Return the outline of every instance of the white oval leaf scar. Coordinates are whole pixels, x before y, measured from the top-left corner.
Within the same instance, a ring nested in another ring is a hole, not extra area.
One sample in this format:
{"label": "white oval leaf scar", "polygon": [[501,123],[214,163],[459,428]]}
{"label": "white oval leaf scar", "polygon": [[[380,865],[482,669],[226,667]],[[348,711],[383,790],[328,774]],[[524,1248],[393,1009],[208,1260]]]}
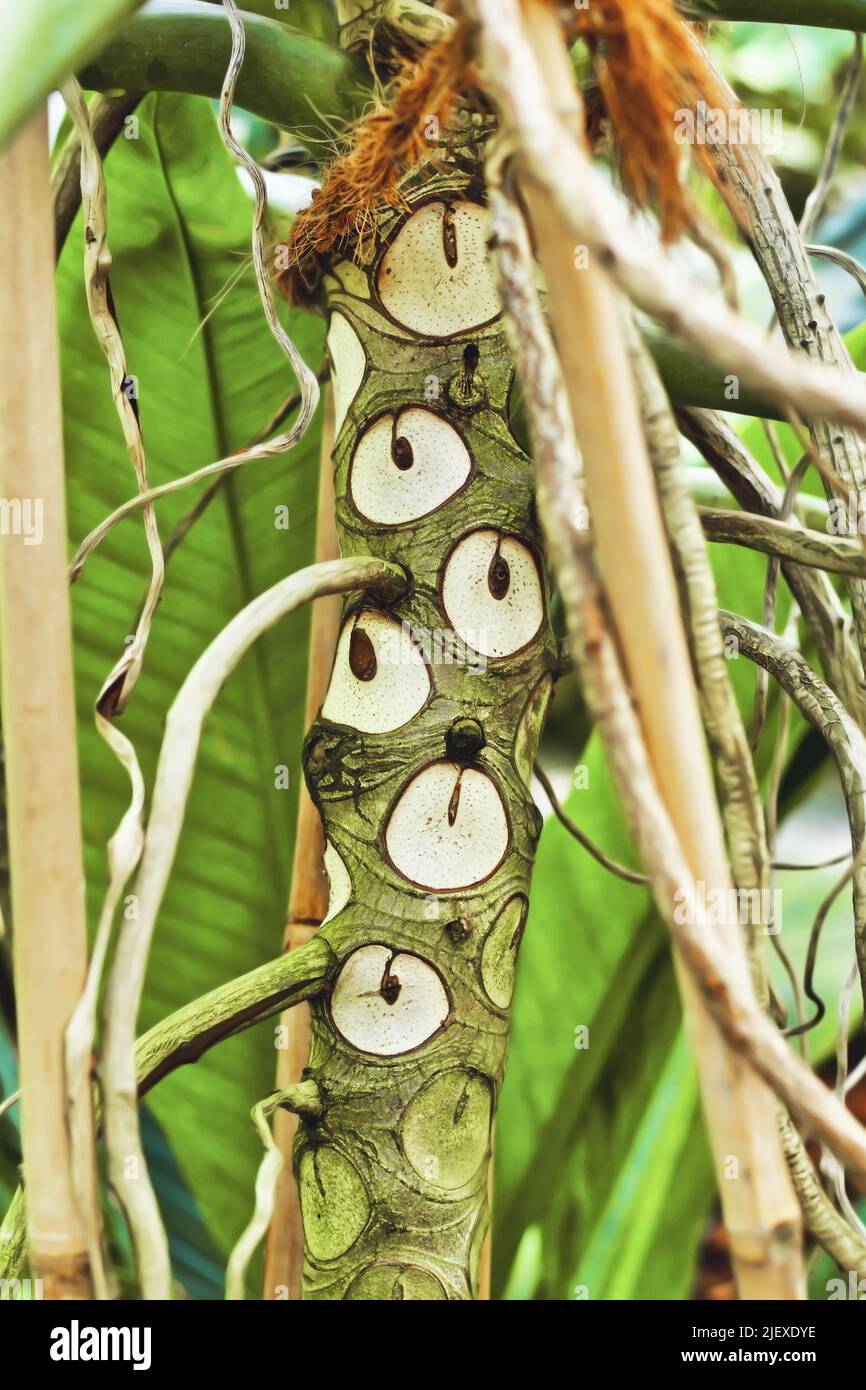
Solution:
{"label": "white oval leaf scar", "polygon": [[430,202],[417,209],[400,228],[382,259],[378,273],[378,289],[382,305],[395,322],[425,337],[448,337],[484,324],[496,317],[501,309],[487,249],[488,215],[484,206],[463,199],[452,203]]}
{"label": "white oval leaf scar", "polygon": [[392,865],[403,877],[421,887],[439,891],[463,889],[484,881],[498,868],[508,851],[509,825],[502,797],[492,779],[484,772],[449,761],[439,761],[423,769],[409,782],[394,805],[386,828],[385,843]]}
{"label": "white oval leaf scar", "polygon": [[342,628],[328,691],[322,709],[322,717],[367,733],[381,733],[397,729],[413,718],[427,702],[431,687],[428,668],[404,624],[376,610],[365,610],[349,616]]}
{"label": "white oval leaf scar", "polygon": [[438,972],[417,955],[395,952],[382,944],[358,948],[345,961],[335,983],[331,1000],[331,1012],[334,1025],[347,1042],[362,1051],[381,1056],[393,1056],[415,1049],[440,1029],[447,1019],[450,1011],[447,993]]}
{"label": "white oval leaf scar", "polygon": [[447,562],[442,585],[443,604],[450,624],[468,646],[491,658],[506,657],[525,647],[540,630],[544,614],[543,593],[537,563],[531,550],[521,542],[492,529],[481,529],[467,535],[457,544]]}
{"label": "white oval leaf scar", "polygon": [[352,890],[351,878],[342,858],[331,843],[327,841],[324,853],[324,865],[329,884],[328,910],[320,925],[324,925],[340,913],[349,901]]}
{"label": "white oval leaf scar", "polygon": [[355,330],[343,315],[333,312],[326,341],[332,365],[332,378],[335,424],[335,435],[339,433],[349,408],[363,381],[366,369],[366,354]]}
{"label": "white oval leaf scar", "polygon": [[399,524],[423,517],[444,504],[465,486],[472,472],[472,460],[462,438],[445,420],[428,410],[414,407],[380,417],[359,437],[351,467],[350,478],[351,497],[355,509],[368,520],[385,524]]}

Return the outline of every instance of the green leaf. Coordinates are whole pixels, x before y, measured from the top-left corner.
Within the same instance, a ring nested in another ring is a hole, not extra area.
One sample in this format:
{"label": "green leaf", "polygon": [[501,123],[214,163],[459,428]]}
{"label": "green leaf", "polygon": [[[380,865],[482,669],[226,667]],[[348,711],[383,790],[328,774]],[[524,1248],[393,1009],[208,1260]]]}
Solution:
{"label": "green leaf", "polygon": [[[0,1214],[5,1211],[18,1184],[18,1169],[21,1162],[20,1117],[20,1105],[14,1105],[0,1120]],[[11,1033],[1,1013],[0,1015],[0,1102],[12,1095],[19,1088],[17,1056]]]}
{"label": "green leaf", "polygon": [[[691,1063],[681,1035],[680,1014],[667,937],[644,889],[619,881],[581,850],[559,823],[550,817],[543,826],[515,997],[512,1044],[497,1125],[493,1247],[494,1290],[541,1298],[684,1298],[691,1284],[700,1234],[714,1191]],[[571,792],[567,810],[596,842],[622,862],[635,865],[635,857],[597,739],[593,736],[583,760],[587,785]]]}
{"label": "green leaf", "polygon": [[[504,1298],[681,1299],[690,1296],[702,1228],[716,1196],[692,1062],[682,1027],[668,940],[645,890],[618,881],[583,852],[555,819],[548,818],[541,838],[519,967],[510,1055],[496,1129],[496,1179],[493,1211],[494,1293]],[[566,808],[597,844],[626,865],[636,862],[595,735],[584,758],[588,786],[572,791]],[[828,1015],[809,1037],[811,1061],[819,1065],[833,1054],[838,994],[853,957],[850,894],[845,892],[830,912],[819,953],[815,984],[827,1002]],[[802,979],[809,932],[819,903],[841,869],[779,873],[781,940]],[[838,822],[840,844],[846,831],[833,776],[817,779],[792,819],[815,831],[817,816]],[[765,950],[777,989],[790,1008],[790,988],[768,940]],[[861,1017],[858,986],[850,1005],[853,1028]]]}
{"label": "green leaf", "polygon": [[[140,107],[140,137],[118,141],[107,161],[112,288],[139,403],[151,482],[158,484],[238,449],[264,425],[295,383],[265,324],[249,263],[251,208],[219,139],[210,105],[197,97],[151,96]],[[157,927],[140,1022],[141,1031],[189,1000],[279,952],[286,910],[302,737],[308,614],[298,614],[263,639],[232,675],[206,724],[178,858]],[[319,431],[316,426],[291,454],[249,466],[227,483],[172,557],[141,681],[122,720],[151,786],[165,713],[193,662],[229,619],[254,596],[312,559]],[[148,1098],[212,1241],[224,1256],[249,1216],[259,1149],[249,1119],[249,1108],[274,1085],[273,1032],[267,1026],[248,1031],[162,1083]],[[134,624],[149,572],[140,519],[125,521],[108,537],[73,590],[89,920],[95,921],[105,881],[105,846],[127,802],[127,780],[93,729],[91,703]],[[134,491],[133,480],[110,396],[107,370],[89,324],[83,294],[80,217],[69,237],[58,275],[70,535],[74,542]],[[291,314],[288,327],[312,366],[322,358],[324,328],[308,314]],[[158,510],[162,538],[195,501],[197,489],[166,500]],[[276,789],[275,768],[291,768],[291,790]],[[274,526],[277,507],[289,508],[290,529]]]}
{"label": "green leaf", "polygon": [[26,0],[26,3],[6,3],[0,11],[0,145],[4,142],[55,86],[91,56],[139,5],[142,0],[88,0],[85,5],[78,0]]}

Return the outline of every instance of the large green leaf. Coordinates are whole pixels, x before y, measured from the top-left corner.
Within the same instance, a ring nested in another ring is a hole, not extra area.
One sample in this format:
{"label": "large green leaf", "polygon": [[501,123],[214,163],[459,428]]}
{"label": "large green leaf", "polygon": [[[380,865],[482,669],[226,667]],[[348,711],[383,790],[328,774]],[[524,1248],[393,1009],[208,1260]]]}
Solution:
{"label": "large green leaf", "polygon": [[[578,848],[557,820],[548,819],[541,838],[515,996],[512,1044],[497,1126],[494,1216],[494,1293],[507,1298],[682,1299],[690,1295],[703,1223],[716,1198],[691,1058],[682,1027],[667,938],[644,890],[615,879]],[[567,809],[593,839],[621,862],[636,863],[596,738],[583,758],[589,785],[571,792]],[[834,1050],[836,1007],[853,952],[850,898],[843,894],[825,924],[815,983],[827,1003],[828,1015],[808,1039],[813,1063],[825,1062]],[[782,941],[801,979],[814,912],[839,870],[780,874]],[[802,823],[802,858],[808,858],[808,836],[820,818],[832,817],[843,843],[844,823],[825,777],[818,780],[790,824]],[[777,991],[791,1008],[789,983],[768,943],[766,948]],[[856,1027],[863,1012],[855,989],[851,1024]],[[587,1027],[588,1040],[575,1031]]]}
{"label": "large green leaf", "polygon": [[[716,1197],[691,1060],[682,1028],[667,939],[645,891],[616,880],[581,850],[552,817],[544,825],[534,877],[514,1008],[512,1045],[497,1128],[494,1216],[494,1289],[505,1298],[685,1298],[693,1283],[701,1230]],[[633,852],[600,749],[593,738],[584,759],[587,785],[571,792],[567,809],[593,839],[620,861],[635,864]],[[820,1062],[833,1051],[836,1002],[852,951],[850,896],[843,895],[828,918],[818,964],[817,985],[828,1004],[828,1016],[810,1039],[811,1057]],[[808,936],[819,902],[838,871],[780,874],[782,941],[802,978]],[[722,604],[759,619],[766,560],[718,545],[710,549]],[[795,813],[804,826],[798,858],[809,859],[808,828],[818,811],[826,819],[827,792],[819,775],[827,760],[809,774],[810,798]],[[743,715],[750,714],[755,669],[743,660],[729,667]],[[790,988],[768,943],[767,951],[778,991],[790,1006]],[[764,777],[774,741],[775,701],[760,763]],[[804,737],[805,723],[794,715],[789,746],[791,754]],[[575,1048],[574,1028],[589,1027],[589,1048]]]}
{"label": "large green leaf", "polygon": [[[577,847],[558,821],[545,822],[536,867],[515,999],[512,1046],[497,1127],[493,1252],[496,1289],[501,1292],[513,1278],[513,1261],[518,1254],[519,1289],[512,1281],[506,1296],[553,1298],[683,1298],[690,1286],[701,1228],[713,1196],[710,1164],[699,1119],[696,1086],[683,1040],[667,939],[645,889],[617,880]],[[587,785],[572,791],[567,808],[589,835],[620,861],[635,864],[634,854],[597,739],[593,737],[583,760]],[[520,1248],[528,1230],[536,1232],[531,1270]]]}
{"label": "large green leaf", "polygon": [[[249,264],[250,205],[222,148],[209,104],[199,98],[151,95],[140,109],[140,136],[118,142],[107,160],[113,293],[138,394],[151,480],[157,484],[238,449],[258,431],[295,383],[264,322]],[[230,679],[206,726],[178,857],[156,933],[140,1023],[142,1030],[190,999],[275,954],[280,947],[288,890],[303,714],[308,615],[294,616],[256,646]],[[313,429],[292,455],[248,466],[223,489],[172,557],[143,675],[123,721],[151,785],[166,710],[193,661],[227,621],[257,593],[311,560],[319,430]],[[273,1034],[266,1028],[245,1033],[162,1083],[149,1100],[212,1241],[224,1255],[249,1215],[258,1147],[247,1116],[251,1105],[274,1086]],[[148,571],[140,521],[128,520],[110,535],[73,591],[89,918],[94,921],[105,880],[105,844],[126,804],[126,780],[92,727],[91,702],[134,623]],[[88,322],[82,285],[80,217],[58,269],[70,533],[75,541],[134,490],[102,359]],[[308,315],[292,315],[289,328],[312,365],[321,359],[322,326]],[[159,505],[163,538],[195,498],[186,492]],[[277,789],[275,767],[291,768],[290,790]],[[277,507],[289,508],[290,529],[275,526]]]}
{"label": "large green leaf", "polygon": [[125,17],[140,5],[142,0],[75,0],[28,0],[24,3],[9,0],[0,7],[0,145],[59,82],[96,51],[102,42],[121,25]]}
{"label": "large green leaf", "polygon": [[[18,1167],[21,1161],[20,1132],[20,1107],[14,1106],[0,1120],[0,1212],[5,1212],[18,1183]],[[0,1102],[13,1094],[18,1088],[18,1075],[17,1056],[10,1033],[2,1014],[0,1014]]]}
{"label": "large green leaf", "polygon": [[[584,1287],[592,1298],[685,1298],[692,1284],[701,1230],[714,1199],[714,1186],[691,1061],[684,1035],[666,935],[645,891],[618,881],[585,854],[554,819],[544,826],[533,883],[529,921],[522,949],[509,1064],[498,1125],[493,1247],[495,1287],[509,1297],[569,1298]],[[589,785],[572,791],[567,808],[592,838],[623,863],[636,862],[598,742],[593,739],[584,760]],[[713,546],[710,553],[721,604],[757,620],[761,617],[766,558],[730,547]],[[755,669],[745,659],[728,665],[743,718],[751,717]],[[758,769],[764,777],[772,754],[777,701],[773,698]],[[589,1049],[575,1050],[573,1028],[581,1023],[589,1028]],[[793,876],[790,891],[816,895],[808,876]],[[792,721],[790,748],[801,742],[805,727],[796,715]],[[788,915],[802,922],[808,910],[802,906]]]}

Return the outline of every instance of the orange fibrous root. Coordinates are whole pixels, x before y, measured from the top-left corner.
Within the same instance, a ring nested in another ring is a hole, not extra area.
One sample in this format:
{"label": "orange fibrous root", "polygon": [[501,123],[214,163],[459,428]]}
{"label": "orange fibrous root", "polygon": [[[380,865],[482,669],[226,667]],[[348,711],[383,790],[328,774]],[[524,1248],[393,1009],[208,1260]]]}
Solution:
{"label": "orange fibrous root", "polygon": [[457,23],[449,37],[430,47],[419,59],[406,60],[389,87],[388,100],[356,123],[346,135],[346,153],[329,167],[321,187],[313,195],[310,206],[296,217],[278,283],[293,303],[303,300],[313,288],[323,263],[341,251],[355,251],[363,258],[375,234],[376,214],[383,206],[406,207],[400,188],[401,178],[424,158],[436,159],[436,132],[444,128],[459,99],[461,88],[473,79],[466,25]]}
{"label": "orange fibrous root", "polygon": [[[343,154],[330,165],[308,208],[297,215],[279,266],[278,284],[293,303],[309,298],[324,265],[340,252],[364,258],[375,234],[377,214],[384,207],[407,207],[400,185],[404,175],[423,159],[437,160],[435,130],[442,130],[459,105],[462,91],[479,83],[473,62],[470,25],[458,20],[451,34],[416,58],[404,60],[381,103],[347,132]],[[624,184],[639,206],[657,205],[664,238],[673,239],[689,226],[694,214],[682,178],[682,147],[676,141],[678,117],[715,84],[693,29],[677,15],[671,0],[595,0],[586,8],[569,13],[568,31],[583,38],[592,52],[602,109],[586,122],[591,138],[602,112],[610,122]]]}
{"label": "orange fibrous root", "polygon": [[631,196],[643,207],[655,201],[666,240],[676,237],[688,223],[688,202],[682,182],[682,147],[676,141],[679,114],[714,84],[694,34],[676,12],[670,0],[594,0],[587,9],[574,11],[572,27],[586,42],[593,56],[601,94],[618,154],[622,178]]}

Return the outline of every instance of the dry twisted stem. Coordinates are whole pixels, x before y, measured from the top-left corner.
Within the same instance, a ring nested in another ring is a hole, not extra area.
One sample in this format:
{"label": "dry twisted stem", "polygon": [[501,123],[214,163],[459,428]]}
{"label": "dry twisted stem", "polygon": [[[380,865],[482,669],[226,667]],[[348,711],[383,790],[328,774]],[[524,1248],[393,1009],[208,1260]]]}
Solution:
{"label": "dry twisted stem", "polygon": [[857,856],[866,836],[866,738],[838,696],[819,679],[801,653],[761,626],[722,610],[720,616],[723,633],[736,639],[739,652],[768,670],[796,704],[803,715],[824,737],[836,762],[846,806],[855,857],[853,865],[854,935],[864,992],[866,997],[866,863],[859,862]]}
{"label": "dry twisted stem", "polygon": [[[77,129],[72,128],[52,169],[51,182],[55,223],[55,255],[59,259],[75,217],[81,204],[81,139]],[[143,94],[139,92],[124,92],[118,95],[95,94],[88,106],[94,141],[100,157],[104,159],[108,151],[123,129],[127,119],[141,101]]]}
{"label": "dry twisted stem", "polygon": [[[803,362],[832,364],[839,386],[860,385],[849,351],[817,286],[801,232],[787,202],[778,176],[759,146],[707,141],[704,161],[725,203],[744,235],[766,281],[785,339]],[[862,420],[822,405],[806,393],[800,402],[790,401],[791,408],[807,419],[828,498],[836,492],[851,493],[860,500],[866,486],[866,445],[862,436]],[[849,579],[847,584],[861,660],[866,652],[866,580]],[[737,100],[724,78],[713,72],[712,104],[726,109]],[[848,706],[861,714],[859,702]]]}
{"label": "dry twisted stem", "polygon": [[[63,87],[64,98],[82,141],[82,197],[85,213],[85,280],[89,310],[95,333],[109,364],[113,397],[140,492],[146,492],[149,486],[144,448],[132,379],[128,373],[122,340],[112,304],[108,275],[111,259],[107,243],[107,194],[101,161],[94,142],[87,109],[79,83],[72,79]],[[162,552],[154,509],[147,505],[144,517],[144,526],[151,566],[151,579],[136,631],[104,684],[96,708],[105,721],[122,712],[139,676],[152,621],[160,596],[164,574]]]}
{"label": "dry twisted stem", "polygon": [[[142,992],[152,930],[143,932],[140,921],[123,921],[105,997],[104,1063],[105,1129],[111,1179],[126,1212],[135,1248],[142,1293],[146,1299],[171,1297],[171,1271],[167,1241],[144,1158],[137,1109],[134,1057],[135,1027]],[[224,142],[251,174],[256,196],[252,235],[253,262],[263,308],[272,333],[293,367],[301,392],[301,405],[295,424],[287,435],[262,449],[275,453],[281,443],[285,449],[304,434],[318,403],[318,381],[278,321],[264,261],[263,226],[267,208],[265,185],[260,171],[231,133],[230,116],[235,88],[244,57],[244,30],[233,0],[224,0],[232,34],[232,50],[220,100],[219,125]],[[137,847],[142,856],[142,873],[151,848],[162,832],[155,798],[147,840],[143,852],[140,840]],[[138,624],[149,623],[149,600]],[[157,535],[161,579],[164,562]],[[149,503],[145,517],[153,517],[153,506]],[[122,703],[120,690],[114,707]]]}
{"label": "dry twisted stem", "polygon": [[244,1283],[248,1266],[272,1219],[277,1187],[285,1160],[268,1123],[269,1117],[282,1108],[312,1119],[320,1119],[323,1109],[318,1084],[311,1078],[276,1091],[252,1108],[251,1119],[265,1150],[256,1178],[254,1213],[232,1250],[226,1269],[226,1300],[238,1300],[244,1298]]}
{"label": "dry twisted stem", "polygon": [[[629,346],[647,425],[648,440],[659,485],[660,500],[685,591],[684,596],[705,721],[722,792],[722,804],[735,881],[740,890],[758,889],[762,894],[771,884],[769,850],[774,838],[770,825],[766,829],[748,742],[733,693],[717,626],[717,598],[696,509],[682,474],[676,424],[651,359],[630,320]],[[821,1187],[804,1146],[787,1112],[781,1109],[778,1117],[783,1149],[806,1225],[834,1257],[847,1259],[846,1269],[866,1261],[866,1246],[832,1205]],[[754,921],[750,935],[750,957],[758,999],[767,1001],[769,985]],[[765,519],[747,518],[767,526]],[[775,805],[772,794],[767,804]]]}
{"label": "dry twisted stem", "polygon": [[[866,719],[860,659],[851,642],[851,622],[827,574],[783,559],[782,571],[807,625],[828,681],[837,694],[863,725]],[[713,412],[695,409],[677,410],[678,423],[684,435],[696,446],[747,512],[778,519],[782,508],[783,494],[762,470],[721,416]]]}
{"label": "dry twisted stem", "polygon": [[805,203],[799,226],[800,234],[804,241],[808,241],[822,211],[837,168],[850,118],[854,109],[862,73],[863,53],[863,34],[855,33],[852,53],[846,65],[840,102],[823,161],[817,180]]}
{"label": "dry twisted stem", "polygon": [[[129,498],[105,518],[82,540],[70,565],[70,582],[74,583],[84,571],[87,560],[118,523],[145,507],[209,478],[216,479],[212,487],[217,487],[234,472],[250,463],[279,457],[295,444],[300,437],[298,420],[289,431],[270,440],[266,437],[271,431],[272,425],[267,426],[256,441],[236,453],[203,466],[189,473]],[[278,413],[281,419],[303,403],[304,395],[302,391],[292,395]],[[166,559],[176,543],[173,534],[167,538],[164,550]],[[199,515],[201,498],[193,510]],[[316,381],[322,380],[322,372],[317,372]],[[210,501],[210,493],[203,495]]]}
{"label": "dry twisted stem", "polygon": [[785,1111],[780,1116],[780,1131],[783,1148],[802,1210],[805,1226],[843,1270],[854,1270],[860,1278],[866,1277],[866,1243],[835,1208],[820,1183],[805,1146],[792,1120]]}
{"label": "dry twisted stem", "polygon": [[[132,638],[104,682],[95,705],[95,726],[128,774],[131,786],[130,802],[108,845],[109,878],[84,991],[66,1032],[65,1048],[69,1084],[70,1128],[76,1189],[85,1225],[96,1296],[102,1299],[111,1295],[103,1256],[91,1088],[87,1064],[92,1053],[98,993],[110,941],[114,914],[124,886],[141,853],[144,782],[132,742],[116,728],[112,718],[123,711],[137,682],[164,579],[164,561],[154,508],[147,505],[143,515],[151,572],[146,597]],[[137,404],[131,391],[122,339],[114,311],[108,276],[111,258],[107,242],[107,192],[100,158],[82,91],[73,77],[63,87],[63,94],[80,142],[81,191],[85,222],[85,279],[88,307],[94,331],[108,361],[114,400],[140,493],[148,490],[147,470]],[[143,1228],[145,1245],[154,1252],[165,1248],[165,1238],[154,1201]]]}
{"label": "dry twisted stem", "polygon": [[319,387],[316,373],[310,369],[278,319],[272,293],[270,276],[265,264],[263,230],[267,213],[267,194],[263,174],[258,164],[235,138],[231,128],[231,114],[235,91],[245,54],[245,30],[234,0],[222,0],[231,29],[232,49],[221,93],[218,115],[219,129],[225,145],[246,170],[253,184],[255,199],[252,239],[253,263],[262,306],[272,334],[291,364],[301,392],[301,404],[298,417],[293,428],[281,442],[284,452],[306,432],[319,401]]}
{"label": "dry twisted stem", "polygon": [[[722,811],[735,885],[740,889],[762,893],[769,887],[769,860],[766,829],[752,758],[731,682],[717,620],[718,598],[699,516],[683,473],[678,432],[673,414],[656,368],[631,315],[625,313],[626,341],[639,399],[664,522],[682,589],[690,647],[697,675],[702,715],[721,791]],[[756,952],[758,920],[749,923],[752,948]],[[756,982],[762,971],[756,966]]]}
{"label": "dry twisted stem", "polygon": [[846,536],[835,537],[800,526],[789,520],[760,517],[748,512],[737,512],[701,507],[698,514],[708,540],[739,545],[802,565],[828,572],[866,578],[866,557],[859,542]]}
{"label": "dry twisted stem", "polygon": [[[569,609],[580,600],[580,591],[572,580],[571,550],[585,549],[588,566],[589,538],[576,521],[581,515],[582,494],[572,482],[583,466],[574,444],[570,413],[563,398],[562,380],[535,298],[532,265],[520,225],[511,230],[498,217],[499,205],[494,197],[493,211],[505,284],[504,299],[519,326],[514,335],[518,367],[532,401],[532,424],[539,484],[539,505],[560,577],[561,592]],[[755,1296],[792,1296],[800,1288],[796,1206],[782,1179],[769,1203],[762,1202],[749,1184],[738,1185],[736,1194],[722,1188],[734,1256],[740,1276]],[[708,1110],[718,1154],[740,1153],[752,1172],[755,1164],[774,1165],[773,1152],[752,1142],[749,1120],[757,1102],[745,1068],[725,1051],[686,976],[681,983],[706,1093],[715,1099]],[[596,660],[601,639],[597,625],[574,642],[575,651],[585,660]],[[569,482],[551,496],[552,459]],[[620,792],[628,810],[628,793],[621,783]],[[775,1233],[782,1228],[789,1234],[777,1241]],[[552,527],[559,526],[558,538],[554,541]],[[761,1250],[761,1261],[755,1262],[756,1247]],[[765,1128],[771,1144],[772,1123]]]}
{"label": "dry twisted stem", "polygon": [[540,764],[536,761],[533,770],[547,797],[555,816],[572,837],[603,867],[622,880],[637,886],[648,886],[649,880],[646,875],[631,869],[608,856],[587,836],[565,811],[561,804],[553,786]]}

